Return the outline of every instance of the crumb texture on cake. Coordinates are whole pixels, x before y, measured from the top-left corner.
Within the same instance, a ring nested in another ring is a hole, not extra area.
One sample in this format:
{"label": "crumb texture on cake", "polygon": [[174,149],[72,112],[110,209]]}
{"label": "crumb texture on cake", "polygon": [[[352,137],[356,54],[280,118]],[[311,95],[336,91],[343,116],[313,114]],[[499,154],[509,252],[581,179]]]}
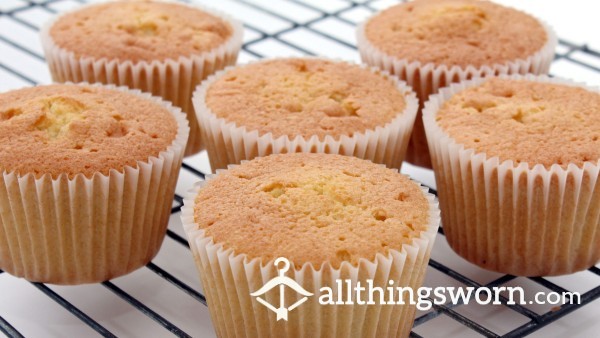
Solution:
{"label": "crumb texture on cake", "polygon": [[387,124],[403,111],[406,105],[404,95],[391,80],[381,75],[351,64],[318,59],[277,59],[247,65],[232,69],[208,88],[206,96],[207,107],[216,115],[239,126],[245,126],[248,131],[256,130],[261,134],[272,133],[274,137],[287,135],[291,138],[300,135],[307,138],[316,135],[322,139],[327,135],[337,138],[342,135],[352,136],[356,132],[362,132]]}
{"label": "crumb texture on cake", "polygon": [[32,173],[38,177],[45,174],[51,174],[53,178],[65,173],[71,177],[80,173],[90,177],[97,172],[107,175],[112,168],[121,172],[126,165],[135,166],[137,160],[146,161],[152,156],[157,156],[171,145],[177,134],[177,123],[169,110],[154,101],[129,93],[93,86],[57,84],[22,89],[0,94],[0,171],[15,172],[22,174]]}
{"label": "crumb texture on cake", "polygon": [[360,258],[372,260],[377,253],[387,254],[389,250],[401,250],[403,245],[409,243],[427,229],[429,218],[429,205],[418,185],[395,171],[365,160],[338,155],[295,153],[258,158],[219,174],[202,189],[195,200],[195,223],[218,243],[222,243],[226,249],[232,248],[236,254],[245,254],[250,258],[260,258],[264,262],[282,256],[287,258],[298,267],[308,262],[317,267],[329,261],[336,268],[344,261],[356,264]]}
{"label": "crumb texture on cake", "polygon": [[53,25],[50,30],[50,36],[57,46],[74,53],[76,57],[86,57],[126,60],[134,62],[172,59],[176,60],[180,57],[185,57],[213,50],[225,42],[232,34],[233,30],[227,22],[209,13],[182,4],[146,1],[133,1],[131,2],[113,2],[89,6],[62,16]]}
{"label": "crumb texture on cake", "polygon": [[403,4],[397,5],[381,12],[368,21],[365,28],[367,38],[372,44],[385,53],[397,58],[449,66],[455,65],[463,67],[470,65],[477,67],[527,58],[543,48],[548,38],[544,28],[540,22],[525,13],[487,1],[473,0],[420,0]]}
{"label": "crumb texture on cake", "polygon": [[501,161],[512,160],[517,163],[526,162],[531,166],[541,164],[548,168],[555,163],[564,167],[571,163],[581,166],[587,161],[595,163],[600,159],[600,94],[579,87],[530,81],[492,78],[480,85],[469,88],[455,95],[442,106],[436,116],[437,123],[449,136],[468,149],[474,149],[478,152],[487,154],[488,158],[497,156]]}

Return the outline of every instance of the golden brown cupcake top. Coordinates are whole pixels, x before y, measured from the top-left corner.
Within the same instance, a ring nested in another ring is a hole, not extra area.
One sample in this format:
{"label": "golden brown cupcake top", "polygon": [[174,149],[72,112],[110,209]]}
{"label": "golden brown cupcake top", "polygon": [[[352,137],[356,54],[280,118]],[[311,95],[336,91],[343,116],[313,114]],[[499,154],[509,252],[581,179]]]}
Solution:
{"label": "golden brown cupcake top", "polygon": [[187,57],[209,51],[223,44],[232,34],[232,27],[220,18],[189,6],[174,3],[133,1],[131,2],[112,2],[84,7],[79,10],[63,15],[53,25],[50,30],[50,35],[56,45],[74,53],[76,57],[87,57],[126,60],[134,62],[172,59],[176,60],[180,57]]}
{"label": "golden brown cupcake top", "polygon": [[470,65],[477,67],[527,58],[543,48],[548,38],[544,28],[536,19],[522,12],[487,1],[471,0],[419,0],[413,2],[397,5],[381,12],[366,23],[366,38],[376,47],[385,53],[400,59],[451,66],[456,65],[463,67]]}
{"label": "golden brown cupcake top", "polygon": [[441,107],[436,117],[437,123],[449,136],[468,149],[474,149],[480,153],[486,153],[488,158],[498,156],[501,161],[512,160],[517,163],[526,162],[531,166],[541,164],[548,168],[555,163],[564,167],[571,163],[581,166],[587,161],[596,163],[600,158],[600,94],[579,87],[523,80],[514,80],[493,78],[480,85],[469,88],[455,95]]}
{"label": "golden brown cupcake top", "polygon": [[122,171],[126,165],[135,166],[137,160],[146,161],[152,156],[157,156],[171,145],[176,136],[178,127],[175,119],[170,111],[154,101],[129,93],[93,86],[57,84],[22,89],[0,94],[0,171],[15,172],[22,174],[32,173],[38,177],[45,174],[51,174],[54,178],[63,173],[71,177],[80,173],[90,177],[97,172],[107,175],[111,169]]}
{"label": "golden brown cupcake top", "polygon": [[245,254],[252,258],[259,257],[264,262],[282,256],[287,258],[297,267],[309,262],[318,267],[327,261],[337,268],[344,260],[356,265],[360,258],[371,260],[379,253],[386,255],[389,250],[399,250],[428,228],[429,220],[429,203],[417,184],[395,171],[365,160],[338,155],[294,153],[258,158],[219,174],[202,189],[196,199],[195,208],[195,223],[218,243],[222,243],[226,249],[232,248],[236,254]]}
{"label": "golden brown cupcake top", "polygon": [[327,135],[337,138],[342,135],[352,136],[356,132],[362,132],[391,122],[406,106],[404,95],[390,79],[356,65],[317,59],[277,59],[247,65],[232,69],[207,88],[206,105],[218,116],[239,126],[245,126],[248,131],[257,130],[261,134],[272,133],[275,138],[284,135],[292,137],[299,135],[307,138],[316,135],[322,139]]}

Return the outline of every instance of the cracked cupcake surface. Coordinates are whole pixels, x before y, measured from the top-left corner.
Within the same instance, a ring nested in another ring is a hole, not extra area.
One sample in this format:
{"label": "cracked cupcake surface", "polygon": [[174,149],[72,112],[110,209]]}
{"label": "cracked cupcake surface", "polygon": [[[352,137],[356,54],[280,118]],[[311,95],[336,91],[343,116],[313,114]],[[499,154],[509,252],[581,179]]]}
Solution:
{"label": "cracked cupcake surface", "polygon": [[89,177],[98,172],[107,175],[112,168],[121,172],[126,165],[135,166],[137,161],[146,161],[152,156],[157,156],[171,145],[177,133],[177,123],[169,110],[152,100],[115,90],[92,86],[60,84],[27,88],[0,94],[0,170],[8,172],[14,171],[23,175],[29,173],[39,176],[49,174],[55,177],[63,173],[72,176],[81,173]]}
{"label": "cracked cupcake surface", "polygon": [[400,250],[427,229],[429,222],[429,204],[418,184],[395,171],[365,160],[338,155],[296,153],[263,157],[247,162],[219,174],[201,189],[195,201],[194,218],[199,228],[205,229],[207,237],[212,237],[215,243],[222,243],[226,249],[232,248],[236,254],[247,254],[250,258],[261,257],[265,262],[283,255],[298,266],[310,262],[317,267],[326,262],[337,268],[344,260],[356,265],[360,258],[372,260],[378,252],[385,255],[391,250]]}
{"label": "cracked cupcake surface", "polygon": [[272,133],[274,137],[286,135],[291,139],[295,136],[300,135],[307,138],[316,135],[322,139],[328,134],[337,139],[342,135],[351,136],[356,132],[363,132],[387,124],[405,109],[406,103],[404,97],[406,93],[401,92],[391,80],[382,75],[356,65],[317,59],[278,59],[255,63],[232,69],[228,71],[208,88],[206,96],[206,105],[216,115],[239,126],[245,126],[248,131],[256,130],[261,134]]}
{"label": "cracked cupcake surface", "polygon": [[397,58],[449,66],[455,65],[463,67],[471,65],[477,67],[510,61],[528,57],[541,49],[548,40],[544,27],[534,18],[522,12],[487,1],[471,0],[421,0],[395,6],[383,11],[370,19],[366,26],[366,37],[372,44],[385,53]]}
{"label": "cracked cupcake surface", "polygon": [[66,14],[53,24],[50,34],[56,45],[74,53],[76,57],[88,57],[127,60],[134,62],[172,59],[176,60],[180,57],[208,52],[221,45],[233,34],[233,29],[228,23],[218,17],[197,9],[176,3],[148,2],[113,2],[86,7],[74,12]]}
{"label": "cracked cupcake surface", "polygon": [[590,91],[582,88],[551,83],[493,78],[480,85],[469,88],[455,95],[442,106],[436,116],[437,124],[452,138],[467,149],[475,149],[476,153],[486,153],[488,158],[498,156],[500,161],[512,160],[517,163],[526,162],[531,165],[541,164],[548,168],[555,163],[564,167],[571,163],[582,166],[585,161],[597,162],[600,158],[600,93]]}

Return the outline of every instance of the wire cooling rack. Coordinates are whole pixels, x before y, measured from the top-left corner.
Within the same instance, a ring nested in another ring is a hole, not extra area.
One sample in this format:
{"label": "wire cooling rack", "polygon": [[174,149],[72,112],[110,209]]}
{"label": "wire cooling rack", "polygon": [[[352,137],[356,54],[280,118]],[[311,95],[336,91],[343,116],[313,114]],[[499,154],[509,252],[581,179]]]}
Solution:
{"label": "wire cooling rack", "polygon": [[[128,336],[214,336],[204,298],[201,292],[192,259],[178,219],[184,193],[193,182],[203,178],[208,169],[205,153],[185,160],[175,196],[167,238],[158,256],[144,268],[124,277],[94,285],[64,287],[28,282],[0,272],[0,331],[10,337],[37,336],[91,336],[95,333],[105,337]],[[455,336],[518,337],[527,335],[550,325],[557,335],[578,336],[577,327],[571,327],[558,320],[575,311],[593,320],[598,307],[585,306],[600,297],[600,270],[597,266],[571,276],[548,278],[523,278],[484,271],[458,258],[448,247],[440,230],[428,271],[426,286],[522,286],[529,293],[536,291],[581,292],[581,303],[556,307],[539,305],[510,305],[502,298],[502,305],[490,306],[457,304],[435,305],[430,311],[418,312],[411,335],[415,337]],[[387,0],[352,1],[348,0],[281,0],[277,1],[255,0],[199,1],[227,12],[244,21],[246,28],[245,39],[239,62],[274,56],[320,55],[360,61],[354,43],[355,25],[375,11],[395,3]],[[0,91],[51,81],[37,36],[40,25],[54,14],[87,2],[82,0],[1,0],[0,5]],[[579,80],[598,83],[600,79],[600,53],[585,45],[560,39],[552,72]],[[422,175],[433,186],[432,173],[405,165],[402,170],[416,176]]]}

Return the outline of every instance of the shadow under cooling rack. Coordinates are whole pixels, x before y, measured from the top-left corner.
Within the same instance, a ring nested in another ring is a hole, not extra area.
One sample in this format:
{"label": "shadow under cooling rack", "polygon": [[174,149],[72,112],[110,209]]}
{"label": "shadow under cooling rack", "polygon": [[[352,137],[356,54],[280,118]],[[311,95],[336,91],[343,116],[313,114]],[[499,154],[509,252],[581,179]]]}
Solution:
{"label": "shadow under cooling rack", "polygon": [[[245,24],[246,29],[245,42],[239,59],[243,62],[264,57],[283,55],[325,55],[359,61],[353,39],[354,27],[368,15],[381,8],[386,0],[349,1],[285,0],[274,2],[255,0],[230,0],[215,2],[207,0],[199,2],[236,14]],[[16,0],[3,1],[0,5],[0,90],[34,84],[50,82],[45,63],[37,37],[40,24],[54,14],[85,2],[81,0],[38,0],[34,1]],[[417,317],[414,324],[415,329],[439,317],[444,316],[478,334],[488,337],[519,337],[529,334],[586,305],[600,297],[600,269],[593,267],[589,270],[597,280],[594,287],[581,294],[581,304],[566,304],[543,313],[538,313],[524,306],[508,304],[506,298],[501,298],[502,306],[526,318],[525,322],[500,335],[487,326],[464,315],[459,309],[465,304],[435,305],[432,310]],[[554,62],[566,62],[575,67],[581,72],[600,74],[600,53],[582,45],[560,40]],[[186,332],[145,303],[111,281],[100,283],[106,289],[175,336],[190,337],[192,333]],[[29,283],[34,287],[99,334],[106,337],[116,337],[113,333],[50,287],[40,283]],[[507,275],[501,276],[485,284],[480,284],[449,266],[432,259],[429,267],[466,286],[479,287],[483,286],[492,287],[514,282],[517,277]],[[195,285],[189,285],[154,263],[148,263],[146,269],[178,289],[186,296],[206,306],[206,300]],[[548,290],[561,293],[569,291],[545,278],[529,278],[528,280]],[[4,319],[0,312],[0,331],[11,337],[24,336],[10,322]],[[205,174],[192,165],[184,163],[182,167],[182,175],[192,176],[197,180],[204,179]],[[167,231],[167,240],[189,249],[187,241],[171,229]],[[182,203],[182,197],[176,194],[172,214],[179,214]],[[413,330],[411,336],[422,337]],[[441,228],[439,236],[444,236]]]}

